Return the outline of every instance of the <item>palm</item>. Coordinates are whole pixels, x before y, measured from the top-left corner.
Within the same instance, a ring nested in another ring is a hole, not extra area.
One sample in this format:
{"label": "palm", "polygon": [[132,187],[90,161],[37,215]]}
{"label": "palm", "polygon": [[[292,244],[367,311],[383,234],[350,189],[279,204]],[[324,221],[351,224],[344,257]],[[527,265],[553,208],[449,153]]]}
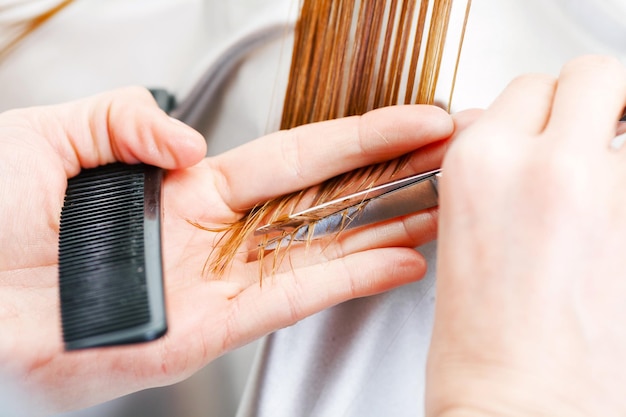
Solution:
{"label": "palm", "polygon": [[[170,383],[189,374],[226,351],[284,324],[280,322],[258,327],[243,338],[228,333],[245,331],[232,327],[231,311],[241,298],[255,299],[260,289],[256,281],[256,270],[243,258],[236,259],[227,277],[214,277],[203,273],[203,267],[211,251],[215,235],[191,225],[188,220],[197,219],[216,224],[236,215],[228,209],[215,190],[209,187],[211,173],[206,163],[188,170],[169,173],[164,184],[163,244],[169,331],[162,340],[129,349],[125,347],[93,350],[76,353],[64,353],[62,345],[58,288],[58,243],[59,219],[66,183],[66,174],[60,161],[50,157],[49,150],[31,152],[37,147],[23,146],[45,143],[45,138],[30,131],[26,137],[19,131],[20,146],[6,146],[2,149],[14,156],[9,164],[31,174],[20,179],[21,193],[9,195],[9,202],[20,205],[20,210],[2,216],[0,229],[6,231],[4,248],[17,248],[14,252],[3,252],[0,265],[0,281],[4,284],[0,291],[2,333],[8,349],[0,352],[19,366],[18,372],[28,374],[44,386],[50,386],[63,368],[94,373],[93,364],[96,360],[99,369],[106,370],[125,364],[121,379],[140,373],[150,386]],[[8,237],[19,238],[19,242],[8,243]],[[37,346],[37,349],[24,349],[25,346]]]}
{"label": "palm", "polygon": [[[0,333],[0,363],[11,363],[11,370],[29,387],[43,389],[49,400],[63,408],[89,405],[152,386],[170,384],[186,377],[225,352],[344,300],[380,292],[421,277],[426,266],[412,247],[434,237],[434,217],[427,212],[382,226],[385,233],[375,229],[344,235],[323,251],[295,249],[285,267],[259,285],[259,265],[244,246],[223,277],[212,276],[202,271],[218,235],[192,226],[190,220],[210,225],[234,222],[245,208],[263,200],[312,185],[341,172],[402,155],[423,146],[412,166],[416,170],[433,168],[440,160],[442,147],[424,146],[448,137],[453,128],[448,116],[433,109],[407,107],[380,111],[362,119],[352,118],[272,135],[186,169],[200,158],[205,150],[197,145],[198,133],[171,121],[159,111],[146,93],[131,89],[129,101],[117,93],[57,107],[0,115],[0,155],[12,155],[0,163],[0,192],[3,197],[0,216]],[[163,232],[162,236],[168,331],[162,339],[146,344],[68,352],[63,351],[59,311],[57,250],[60,212],[68,176],[77,175],[80,166],[94,166],[118,160],[131,163],[139,161],[170,168],[164,180]],[[321,152],[315,140],[294,141],[304,136],[329,138],[328,153]],[[249,162],[271,160],[282,157],[270,165]]]}
{"label": "palm", "polygon": [[[96,360],[101,371],[127,364],[119,379],[126,379],[126,373],[144,375],[142,385],[155,385],[172,382],[172,378],[180,378],[216,357],[228,347],[221,342],[220,327],[230,299],[241,287],[236,283],[213,283],[211,277],[201,275],[202,266],[210,250],[211,235],[190,225],[185,219],[206,216],[202,211],[203,204],[186,204],[177,198],[182,193],[188,203],[194,193],[186,193],[184,189],[201,190],[200,178],[193,178],[193,170],[178,176],[174,185],[166,181],[165,213],[171,213],[164,220],[165,275],[170,331],[161,341],[143,345],[130,353],[127,348],[93,350],[76,353],[64,353],[62,344],[58,287],[58,244],[59,220],[67,179],[63,163],[48,142],[50,137],[37,129],[26,128],[35,122],[18,114],[19,119],[1,125],[4,141],[0,143],[1,154],[13,156],[1,165],[7,175],[0,175],[0,188],[3,198],[0,226],[3,251],[0,256],[0,331],[3,341],[0,345],[0,360],[14,365],[10,372],[27,375],[33,384],[47,388],[53,385],[61,372],[71,369],[76,382],[95,372],[93,364]],[[119,392],[107,392],[102,399],[125,393],[128,389],[128,383],[119,385]],[[189,356],[177,354],[179,347],[192,352]],[[215,198],[215,192],[200,196],[200,200]],[[78,388],[70,384],[65,390],[74,391]],[[206,331],[211,327],[215,327],[216,333]],[[190,206],[198,209],[189,211]],[[8,175],[14,172],[21,175]]]}

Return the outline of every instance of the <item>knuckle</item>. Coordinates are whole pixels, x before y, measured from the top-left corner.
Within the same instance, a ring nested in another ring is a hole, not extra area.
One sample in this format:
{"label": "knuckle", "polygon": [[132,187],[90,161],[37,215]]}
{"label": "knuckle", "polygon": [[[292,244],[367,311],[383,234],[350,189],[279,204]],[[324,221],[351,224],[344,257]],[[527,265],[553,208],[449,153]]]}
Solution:
{"label": "knuckle", "polygon": [[154,358],[156,362],[151,368],[159,371],[157,378],[161,379],[161,383],[170,383],[177,380],[186,373],[189,365],[189,358],[187,354],[179,350],[179,349],[170,338],[166,336],[161,342],[157,356]]}
{"label": "knuckle", "polygon": [[615,83],[615,82],[626,83],[626,67],[615,57],[607,55],[584,55],[573,59],[564,65],[561,74],[561,78],[569,76],[574,73],[584,73],[598,80],[605,80],[606,82]]}
{"label": "knuckle", "polygon": [[608,55],[590,54],[588,55],[583,55],[575,58],[571,60],[564,65],[564,68],[568,69],[578,67],[588,67],[596,69],[598,68],[617,69],[623,69],[623,66],[619,60],[615,57]]}
{"label": "knuckle", "polygon": [[356,140],[357,152],[362,156],[368,158],[378,158],[386,155],[389,150],[389,145],[393,144],[398,135],[397,130],[398,126],[395,122],[394,113],[385,113],[389,115],[384,124],[375,122],[382,120],[378,118],[383,111],[388,112],[389,108],[377,109],[379,110],[352,117],[357,119],[356,128]]}
{"label": "knuckle", "polygon": [[531,85],[536,85],[552,87],[556,82],[556,77],[549,74],[541,73],[528,73],[516,76],[510,83],[510,86],[521,88],[526,88]]}
{"label": "knuckle", "polygon": [[285,301],[285,305],[287,310],[287,315],[286,319],[290,325],[296,323],[303,318],[304,315],[302,307],[302,297],[301,286],[298,280],[299,279],[295,279],[291,286],[287,287],[283,287],[283,292]]}
{"label": "knuckle", "polygon": [[[358,148],[360,153],[364,155],[368,155],[373,153],[374,147],[372,143],[369,139],[372,128],[371,124],[369,120],[370,118],[369,114],[366,113],[365,115],[354,116],[358,121],[357,126],[357,130]],[[380,136],[383,141],[386,138],[376,130],[376,133]]]}
{"label": "knuckle", "polygon": [[297,179],[303,179],[307,176],[304,171],[304,153],[302,147],[302,141],[306,139],[301,137],[301,130],[306,128],[306,126],[300,126],[302,127],[293,128],[286,131],[285,137],[279,138],[281,140],[280,145],[283,166],[290,175]]}
{"label": "knuckle", "polygon": [[235,346],[240,336],[238,329],[238,317],[240,316],[241,312],[240,298],[236,297],[232,302],[230,310],[226,313],[224,323],[224,332],[222,340],[221,349],[220,353],[229,351]]}
{"label": "knuckle", "polygon": [[416,247],[423,243],[436,238],[438,226],[438,208],[428,210],[423,211],[417,216],[413,216],[407,217],[402,220],[402,225],[404,233],[407,237],[409,242],[416,243]]}
{"label": "knuckle", "polygon": [[152,99],[152,95],[148,89],[144,87],[137,85],[133,85],[131,86],[123,87],[120,91],[121,93],[126,94],[130,97],[134,97],[144,99],[148,99],[148,98]]}

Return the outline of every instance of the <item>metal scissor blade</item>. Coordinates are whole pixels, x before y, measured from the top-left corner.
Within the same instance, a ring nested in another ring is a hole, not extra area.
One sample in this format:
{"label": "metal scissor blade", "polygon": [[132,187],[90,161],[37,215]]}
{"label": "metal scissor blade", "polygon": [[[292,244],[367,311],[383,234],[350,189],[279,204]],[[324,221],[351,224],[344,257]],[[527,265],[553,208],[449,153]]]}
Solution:
{"label": "metal scissor blade", "polygon": [[371,224],[420,211],[438,205],[438,195],[437,186],[440,170],[436,170],[421,174],[394,181],[363,191],[348,195],[324,204],[312,207],[292,215],[284,221],[263,226],[258,229],[255,234],[268,234],[274,232],[282,232],[287,234],[269,241],[265,246],[268,250],[277,242],[314,239],[341,231]]}

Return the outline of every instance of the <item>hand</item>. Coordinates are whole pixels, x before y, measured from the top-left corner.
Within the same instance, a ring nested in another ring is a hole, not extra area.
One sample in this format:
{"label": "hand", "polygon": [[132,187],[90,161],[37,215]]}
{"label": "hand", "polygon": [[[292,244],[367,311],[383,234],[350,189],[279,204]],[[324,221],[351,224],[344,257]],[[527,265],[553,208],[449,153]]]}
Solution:
{"label": "hand", "polygon": [[626,183],[626,149],[612,150],[609,146],[626,101],[626,69],[611,57],[583,57],[566,64],[557,80],[549,76],[527,75],[513,81],[487,111],[453,141],[445,158],[441,194],[437,302],[433,337],[428,366],[427,416],[626,416],[626,360],[626,333],[622,330],[626,314],[626,195],[623,188]]}
{"label": "hand", "polygon": [[[283,266],[259,285],[259,265],[246,246],[223,277],[202,275],[203,266],[219,236],[191,225],[189,220],[211,225],[230,223],[255,203],[312,185],[339,173],[415,151],[408,170],[423,171],[439,166],[443,152],[442,140],[452,135],[453,123],[446,113],[433,107],[407,106],[377,110],[366,115],[312,125],[270,135],[216,157],[204,159],[205,146],[202,137],[187,126],[169,119],[143,90],[131,89],[59,106],[10,111],[0,115],[0,196],[0,246],[0,364],[31,390],[40,390],[57,410],[87,406],[145,388],[174,383],[193,373],[221,354],[344,300],[374,294],[418,279],[425,273],[425,260],[412,248],[435,237],[436,211],[420,213],[365,230],[343,233],[338,239],[305,249],[293,248]],[[163,241],[166,296],[169,330],[165,337],[151,343],[64,353],[61,342],[57,279],[57,244],[60,212],[67,179],[81,170],[117,160],[132,163],[140,161],[169,169],[164,182]]]}

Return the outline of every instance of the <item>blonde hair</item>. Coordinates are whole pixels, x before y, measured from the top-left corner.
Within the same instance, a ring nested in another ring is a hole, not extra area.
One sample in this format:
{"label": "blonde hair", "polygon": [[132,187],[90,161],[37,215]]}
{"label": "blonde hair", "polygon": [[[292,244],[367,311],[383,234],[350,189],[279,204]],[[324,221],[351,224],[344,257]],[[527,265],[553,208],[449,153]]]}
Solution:
{"label": "blonde hair", "polygon": [[[453,0],[303,0],[295,30],[290,73],[284,101],[281,130],[309,123],[364,113],[375,108],[397,104],[434,104],[453,4]],[[289,215],[305,195],[315,194],[312,204],[318,204],[335,198],[347,189],[363,189],[371,186],[384,175],[393,176],[405,165],[407,156],[393,161],[356,170],[331,179],[317,186],[267,201],[255,207],[238,221],[225,227],[202,227],[208,230],[223,232],[223,236],[208,261],[209,272],[219,275],[225,271],[237,252],[263,222],[274,222]],[[454,58],[454,68],[447,107],[451,99],[457,67],[471,1],[467,0],[460,24],[462,28]],[[259,246],[259,260],[265,256],[264,241]],[[278,263],[276,250],[274,264]]]}
{"label": "blonde hair", "polygon": [[[454,68],[449,95],[445,107],[449,109],[464,34],[472,0],[301,0],[300,11],[294,34],[294,43],[288,82],[285,94],[280,129],[286,129],[314,122],[361,114],[376,108],[398,104],[434,104],[454,1],[465,4],[463,16],[457,23],[461,28],[457,50],[452,64]],[[392,161],[359,169],[330,179],[319,185],[264,202],[253,208],[238,221],[230,225],[207,226],[192,222],[196,227],[223,234],[204,266],[211,274],[222,275],[240,249],[262,222],[274,222],[287,217],[305,196],[314,194],[313,205],[334,199],[348,189],[367,189],[384,176],[393,176],[405,165],[407,156]],[[56,5],[27,19],[19,19],[8,24],[7,38],[0,45],[0,60],[5,57],[26,37],[71,4],[75,0],[60,0]],[[0,14],[10,12],[17,4],[0,6]],[[259,244],[259,260],[265,256],[264,243]]]}

